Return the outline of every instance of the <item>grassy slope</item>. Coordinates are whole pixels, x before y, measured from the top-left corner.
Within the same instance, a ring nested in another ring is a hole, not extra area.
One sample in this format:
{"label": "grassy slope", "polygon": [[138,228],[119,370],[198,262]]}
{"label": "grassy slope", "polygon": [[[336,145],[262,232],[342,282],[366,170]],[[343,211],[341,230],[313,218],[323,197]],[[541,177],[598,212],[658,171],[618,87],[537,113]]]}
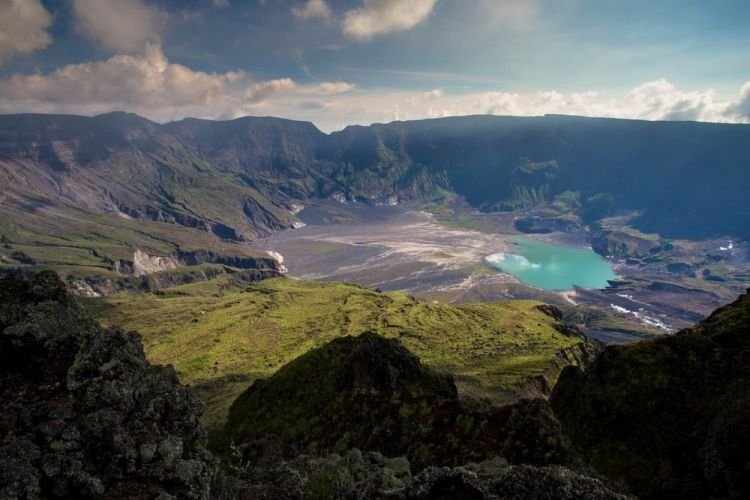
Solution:
{"label": "grassy slope", "polygon": [[[111,214],[98,214],[61,204],[38,200],[39,206],[30,211],[15,199],[6,199],[0,206],[0,234],[10,241],[8,248],[0,245],[0,267],[4,267],[2,258],[18,250],[33,258],[36,263],[32,270],[52,269],[62,274],[80,277],[118,278],[118,274],[112,271],[112,261],[119,259],[132,261],[134,249],[138,248],[148,253],[159,255],[170,255],[179,250],[188,251],[206,249],[224,256],[263,256],[263,252],[247,248],[244,244],[222,240],[211,233],[174,224],[154,222],[145,220],[130,220]],[[6,267],[14,268],[19,267],[17,263],[8,260]]]}
{"label": "grassy slope", "polygon": [[452,306],[419,302],[402,293],[380,293],[354,285],[310,282],[280,278],[253,283],[238,283],[225,276],[209,281],[176,287],[159,294],[122,294],[85,302],[104,324],[121,324],[141,332],[148,357],[153,362],[174,364],[183,382],[193,385],[208,404],[206,419],[209,426],[223,421],[230,403],[257,377],[266,377],[291,360],[336,337],[371,330],[388,337],[398,338],[427,365],[453,374],[461,391],[466,395],[490,397],[499,402],[522,390],[525,380],[548,369],[556,351],[580,342],[577,338],[564,336],[554,329],[555,320],[537,309],[538,302],[528,301]]}

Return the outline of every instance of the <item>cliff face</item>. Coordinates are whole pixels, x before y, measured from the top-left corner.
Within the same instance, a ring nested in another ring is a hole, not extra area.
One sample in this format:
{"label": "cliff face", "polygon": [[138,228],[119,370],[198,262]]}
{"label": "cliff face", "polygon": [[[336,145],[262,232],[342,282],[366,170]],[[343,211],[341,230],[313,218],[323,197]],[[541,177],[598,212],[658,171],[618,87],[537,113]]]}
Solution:
{"label": "cliff face", "polygon": [[563,319],[564,313],[560,308],[549,304],[544,304],[537,307],[543,312],[557,321],[556,328],[560,333],[572,338],[579,338],[580,342],[558,350],[545,371],[541,374],[528,379],[527,388],[524,394],[527,397],[541,397],[546,399],[550,396],[561,373],[566,367],[571,366],[586,369],[604,349],[605,345],[597,340],[586,336],[578,329],[567,324]]}
{"label": "cliff face", "polygon": [[719,309],[702,322],[673,336],[626,346],[610,346],[584,371],[571,367],[564,370],[551,397],[551,404],[567,435],[586,461],[608,477],[625,481],[636,495],[645,498],[746,498],[750,493],[748,449],[750,444],[750,294],[745,294],[733,303]]}
{"label": "cliff face", "polygon": [[153,498],[165,494],[183,498],[208,498],[211,479],[216,469],[215,461],[204,447],[205,437],[200,421],[203,405],[186,386],[181,386],[172,367],[154,366],[147,362],[138,336],[116,328],[103,329],[84,315],[54,273],[44,272],[29,280],[13,274],[0,280],[0,418],[0,498]]}
{"label": "cliff face", "polygon": [[[55,115],[22,115],[0,116],[0,183],[17,196],[32,197],[42,202],[76,207],[92,213],[108,213],[126,218],[169,223],[211,233],[223,239],[247,240],[292,226],[294,218],[290,212],[289,196],[278,184],[293,185],[298,178],[305,178],[305,169],[314,150],[315,139],[323,135],[309,124],[285,120],[248,118],[224,122],[193,120],[161,125],[132,114],[111,113],[91,118]],[[303,189],[300,195],[307,196],[311,192]]]}

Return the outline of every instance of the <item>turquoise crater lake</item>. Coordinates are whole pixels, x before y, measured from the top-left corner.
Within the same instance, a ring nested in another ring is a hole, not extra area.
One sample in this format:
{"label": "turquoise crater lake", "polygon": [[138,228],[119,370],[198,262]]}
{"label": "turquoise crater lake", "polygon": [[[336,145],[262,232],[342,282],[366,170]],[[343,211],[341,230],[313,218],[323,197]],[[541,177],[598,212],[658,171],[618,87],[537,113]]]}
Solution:
{"label": "turquoise crater lake", "polygon": [[570,290],[575,285],[588,288],[605,288],[609,280],[617,278],[610,263],[590,249],[578,248],[546,243],[536,239],[517,235],[509,240],[511,251],[493,254],[485,257],[486,262],[492,267],[514,276],[526,284],[548,290],[559,291]]}

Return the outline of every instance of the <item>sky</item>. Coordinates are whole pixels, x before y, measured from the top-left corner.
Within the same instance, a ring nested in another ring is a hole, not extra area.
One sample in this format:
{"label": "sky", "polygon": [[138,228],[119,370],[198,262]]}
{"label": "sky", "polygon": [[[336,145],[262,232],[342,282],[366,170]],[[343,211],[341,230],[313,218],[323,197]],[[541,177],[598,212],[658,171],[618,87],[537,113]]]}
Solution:
{"label": "sky", "polygon": [[190,117],[229,119],[247,115],[273,116],[310,121],[326,132],[357,124],[471,114],[538,115],[553,113],[658,120],[689,120],[750,123],[750,0],[47,0],[0,0],[0,113],[35,112],[93,115],[116,110],[132,111],[160,123]]}

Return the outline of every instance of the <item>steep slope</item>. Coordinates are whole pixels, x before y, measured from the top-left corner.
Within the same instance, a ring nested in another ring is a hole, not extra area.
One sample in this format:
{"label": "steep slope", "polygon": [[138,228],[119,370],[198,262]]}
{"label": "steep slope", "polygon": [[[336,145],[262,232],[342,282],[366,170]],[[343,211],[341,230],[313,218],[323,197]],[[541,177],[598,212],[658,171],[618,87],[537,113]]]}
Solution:
{"label": "steep slope", "polygon": [[429,367],[453,374],[462,395],[473,398],[490,398],[496,403],[512,401],[521,396],[546,395],[564,366],[587,363],[599,349],[599,345],[564,327],[556,309],[533,301],[515,301],[493,304],[471,304],[456,306],[420,302],[403,293],[382,293],[354,285],[311,282],[279,278],[250,283],[224,276],[210,281],[161,290],[158,294],[119,294],[85,302],[96,317],[106,324],[123,324],[142,333],[149,360],[173,364],[184,382],[192,384],[208,404],[206,420],[211,428],[223,422],[230,404],[255,379],[269,376],[288,362],[338,337],[372,331],[389,338],[397,338]]}
{"label": "steep slope", "polygon": [[[288,196],[278,189],[262,193],[253,186],[252,177],[272,174],[286,183],[299,174],[273,137],[281,137],[284,146],[295,139],[284,140],[284,124],[272,129],[273,120],[223,122],[211,132],[233,142],[227,154],[224,143],[214,139],[212,149],[207,147],[199,125],[186,121],[166,127],[131,114],[113,113],[92,118],[49,115],[24,115],[0,116],[0,184],[4,188],[0,201],[0,233],[7,251],[0,258],[0,267],[55,270],[76,280],[75,288],[93,288],[98,293],[123,287],[119,279],[203,263],[225,265],[240,269],[279,270],[278,263],[263,252],[251,250],[239,242],[291,227],[295,221]],[[308,124],[307,134],[321,134]],[[242,155],[241,167],[231,156]],[[171,134],[178,128],[183,136]],[[217,267],[207,275],[222,271]],[[310,149],[309,139],[303,149]],[[287,172],[282,165],[291,165]]]}
{"label": "steep slope", "polygon": [[[164,125],[164,131],[179,140],[181,145],[193,154],[224,172],[236,175],[241,182],[263,194],[271,202],[282,202],[283,208],[290,209],[289,200],[303,200],[326,190],[328,181],[320,176],[313,168],[316,164],[315,154],[318,143],[326,136],[310,123],[273,118],[246,117],[230,121],[218,122],[206,120],[186,119]],[[248,206],[246,212],[252,223],[253,213],[257,212],[257,207]]]}
{"label": "steep slope", "polygon": [[[221,137],[232,145],[227,149],[224,142],[215,139],[211,148],[206,147],[205,138],[186,122],[163,126],[132,114],[112,113],[91,118],[48,115],[12,115],[0,117],[0,131],[2,184],[15,193],[101,213],[110,213],[131,218],[174,223],[211,232],[224,239],[249,239],[291,226],[293,221],[287,197],[277,190],[272,201],[241,178],[241,174],[266,173],[273,164],[275,178],[286,181],[294,176],[294,162],[284,154],[284,143],[294,141],[294,133],[284,134],[284,127],[273,127],[274,120],[241,119],[230,122],[211,122],[213,137]],[[296,122],[285,122],[293,133]],[[310,140],[301,149],[311,149]]]}
{"label": "steep slope", "polygon": [[745,294],[732,304],[722,307],[694,327],[662,339],[624,346],[609,347],[583,372],[574,368],[565,368],[551,397],[551,403],[567,434],[581,453],[600,473],[625,481],[636,495],[645,498],[745,498],[750,494],[748,450],[750,445],[750,295]]}
{"label": "steep slope", "polygon": [[[707,235],[750,236],[750,209],[743,199],[750,186],[750,126],[685,122],[653,122],[549,115],[542,117],[469,116],[353,127],[331,135],[321,157],[332,161],[352,163],[357,178],[383,177],[383,171],[399,179],[386,190],[407,198],[415,188],[436,185],[463,195],[473,206],[491,209],[507,209],[552,200],[554,195],[568,191],[579,191],[584,202],[590,199],[595,205],[601,194],[611,195],[615,211],[644,211],[635,223],[640,229],[670,237],[703,237]],[[546,166],[543,177],[517,174],[533,164]]]}
{"label": "steep slope", "polygon": [[217,464],[204,447],[205,437],[201,423],[202,403],[184,386],[180,384],[172,367],[153,366],[146,361],[138,336],[119,329],[103,329],[84,314],[54,273],[39,273],[31,281],[16,275],[0,278],[0,416],[0,498],[114,498],[145,499],[167,494],[181,498],[206,499]]}
{"label": "steep slope", "polygon": [[416,469],[431,465],[459,464],[501,456],[512,461],[542,465],[565,462],[569,457],[559,434],[559,426],[543,400],[527,400],[496,410],[470,410],[460,401],[452,378],[426,369],[397,339],[386,339],[369,332],[356,337],[342,337],[311,351],[283,367],[269,379],[257,381],[232,404],[227,423],[227,437],[237,444],[275,438],[297,451],[308,450],[324,454],[353,447],[368,451],[377,451],[389,456],[405,456]]}

